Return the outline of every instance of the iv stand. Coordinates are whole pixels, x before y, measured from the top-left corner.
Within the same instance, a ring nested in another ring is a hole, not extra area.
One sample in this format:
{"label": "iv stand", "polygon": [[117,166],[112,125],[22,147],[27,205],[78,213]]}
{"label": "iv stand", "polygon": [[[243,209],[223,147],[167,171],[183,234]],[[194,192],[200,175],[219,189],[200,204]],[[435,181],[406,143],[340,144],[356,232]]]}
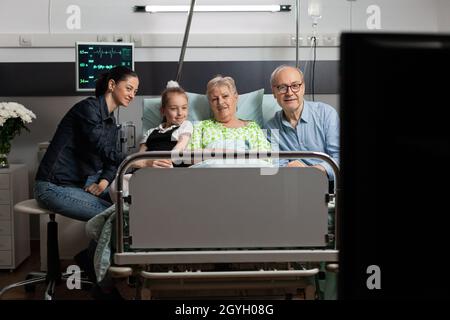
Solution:
{"label": "iv stand", "polygon": [[[188,40],[192,18],[196,0],[191,0],[191,2],[186,25],[181,51],[178,64],[178,68],[176,77],[176,81],[179,83],[181,79],[182,69],[184,58],[185,53]],[[299,68],[299,24],[299,22],[300,0],[296,0],[296,10],[295,14],[296,20],[296,67]]]}
{"label": "iv stand", "polygon": [[296,46],[296,67],[298,70],[299,66],[299,26],[299,18],[300,4],[300,0],[296,0],[296,8],[295,12],[296,26],[296,42],[295,40]]}
{"label": "iv stand", "polygon": [[180,83],[182,71],[183,61],[184,63],[184,57],[186,49],[191,23],[195,5],[195,0],[191,0],[190,10],[189,10],[187,22],[182,46],[179,60],[177,73],[176,80],[179,84]]}

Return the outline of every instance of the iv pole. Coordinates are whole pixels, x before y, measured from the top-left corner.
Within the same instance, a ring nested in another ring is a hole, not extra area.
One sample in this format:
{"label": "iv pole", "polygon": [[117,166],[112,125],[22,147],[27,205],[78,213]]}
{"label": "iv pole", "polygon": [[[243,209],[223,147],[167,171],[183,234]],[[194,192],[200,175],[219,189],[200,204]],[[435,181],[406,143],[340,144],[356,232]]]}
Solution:
{"label": "iv pole", "polygon": [[296,0],[296,8],[295,12],[296,26],[296,42],[295,40],[296,46],[296,68],[299,68],[299,28],[299,18],[300,4],[300,0]]}
{"label": "iv pole", "polygon": [[196,0],[191,0],[190,11],[189,9],[188,17],[185,30],[183,42],[180,55],[176,79],[177,82],[180,83],[182,71],[183,61],[184,63],[184,57],[186,49],[188,39],[190,30],[190,27],[194,10]]}
{"label": "iv pole", "polygon": [[[178,68],[176,77],[176,81],[179,83],[181,79],[182,69],[184,58],[185,53],[188,40],[192,18],[196,0],[191,0],[191,2],[186,25],[181,51],[178,64]],[[296,67],[299,68],[299,20],[300,0],[296,0],[296,15],[295,13],[296,21]]]}

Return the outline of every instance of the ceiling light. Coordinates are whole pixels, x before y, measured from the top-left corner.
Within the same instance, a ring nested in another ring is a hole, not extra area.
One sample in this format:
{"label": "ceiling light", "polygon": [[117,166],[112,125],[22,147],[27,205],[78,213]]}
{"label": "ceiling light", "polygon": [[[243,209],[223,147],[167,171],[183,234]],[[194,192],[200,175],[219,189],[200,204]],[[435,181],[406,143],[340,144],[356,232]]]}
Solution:
{"label": "ceiling light", "polygon": [[[286,12],[291,11],[291,5],[200,5],[194,7],[194,12]],[[147,5],[145,6],[135,6],[134,9],[135,12],[147,12],[151,13],[170,12],[189,12],[189,6],[181,5]]]}

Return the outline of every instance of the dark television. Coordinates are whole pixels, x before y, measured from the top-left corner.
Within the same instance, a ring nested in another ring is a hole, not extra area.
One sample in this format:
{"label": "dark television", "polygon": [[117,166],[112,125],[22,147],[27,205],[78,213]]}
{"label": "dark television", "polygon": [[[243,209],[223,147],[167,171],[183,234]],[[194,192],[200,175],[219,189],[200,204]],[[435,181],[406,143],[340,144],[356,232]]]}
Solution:
{"label": "dark television", "polygon": [[118,65],[127,67],[133,70],[134,68],[134,43],[124,43],[116,42],[112,43],[100,42],[76,42],[76,91],[95,91],[95,83],[99,75]]}
{"label": "dark television", "polygon": [[[341,38],[340,69],[341,101],[341,151],[342,195],[339,211],[342,215],[340,221],[341,248],[340,253],[339,298],[363,299],[450,298],[450,280],[444,263],[449,248],[450,212],[446,201],[448,197],[450,153],[449,116],[450,35],[426,34],[344,33]],[[373,271],[369,266],[378,266],[380,272]],[[376,280],[381,289],[374,287]]]}

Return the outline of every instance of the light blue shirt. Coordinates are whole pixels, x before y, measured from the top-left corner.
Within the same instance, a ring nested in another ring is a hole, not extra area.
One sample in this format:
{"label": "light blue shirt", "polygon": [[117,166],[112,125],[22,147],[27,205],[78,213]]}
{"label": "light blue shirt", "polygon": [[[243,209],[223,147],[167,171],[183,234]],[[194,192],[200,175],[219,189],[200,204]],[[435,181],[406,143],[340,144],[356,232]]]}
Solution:
{"label": "light blue shirt", "polygon": [[[328,154],[339,165],[339,117],[336,110],[329,105],[321,102],[304,101],[303,109],[300,120],[297,124],[296,128],[293,128],[286,118],[282,110],[277,112],[271,120],[269,120],[265,126],[268,130],[268,140],[272,142],[278,140],[280,151],[303,151],[322,152]],[[302,159],[301,161],[308,165],[313,165],[320,164],[326,169],[329,179],[334,181],[334,174],[330,165],[322,160],[314,159]],[[283,166],[287,165],[288,160],[282,159],[279,164]],[[278,134],[272,129],[279,129]]]}

